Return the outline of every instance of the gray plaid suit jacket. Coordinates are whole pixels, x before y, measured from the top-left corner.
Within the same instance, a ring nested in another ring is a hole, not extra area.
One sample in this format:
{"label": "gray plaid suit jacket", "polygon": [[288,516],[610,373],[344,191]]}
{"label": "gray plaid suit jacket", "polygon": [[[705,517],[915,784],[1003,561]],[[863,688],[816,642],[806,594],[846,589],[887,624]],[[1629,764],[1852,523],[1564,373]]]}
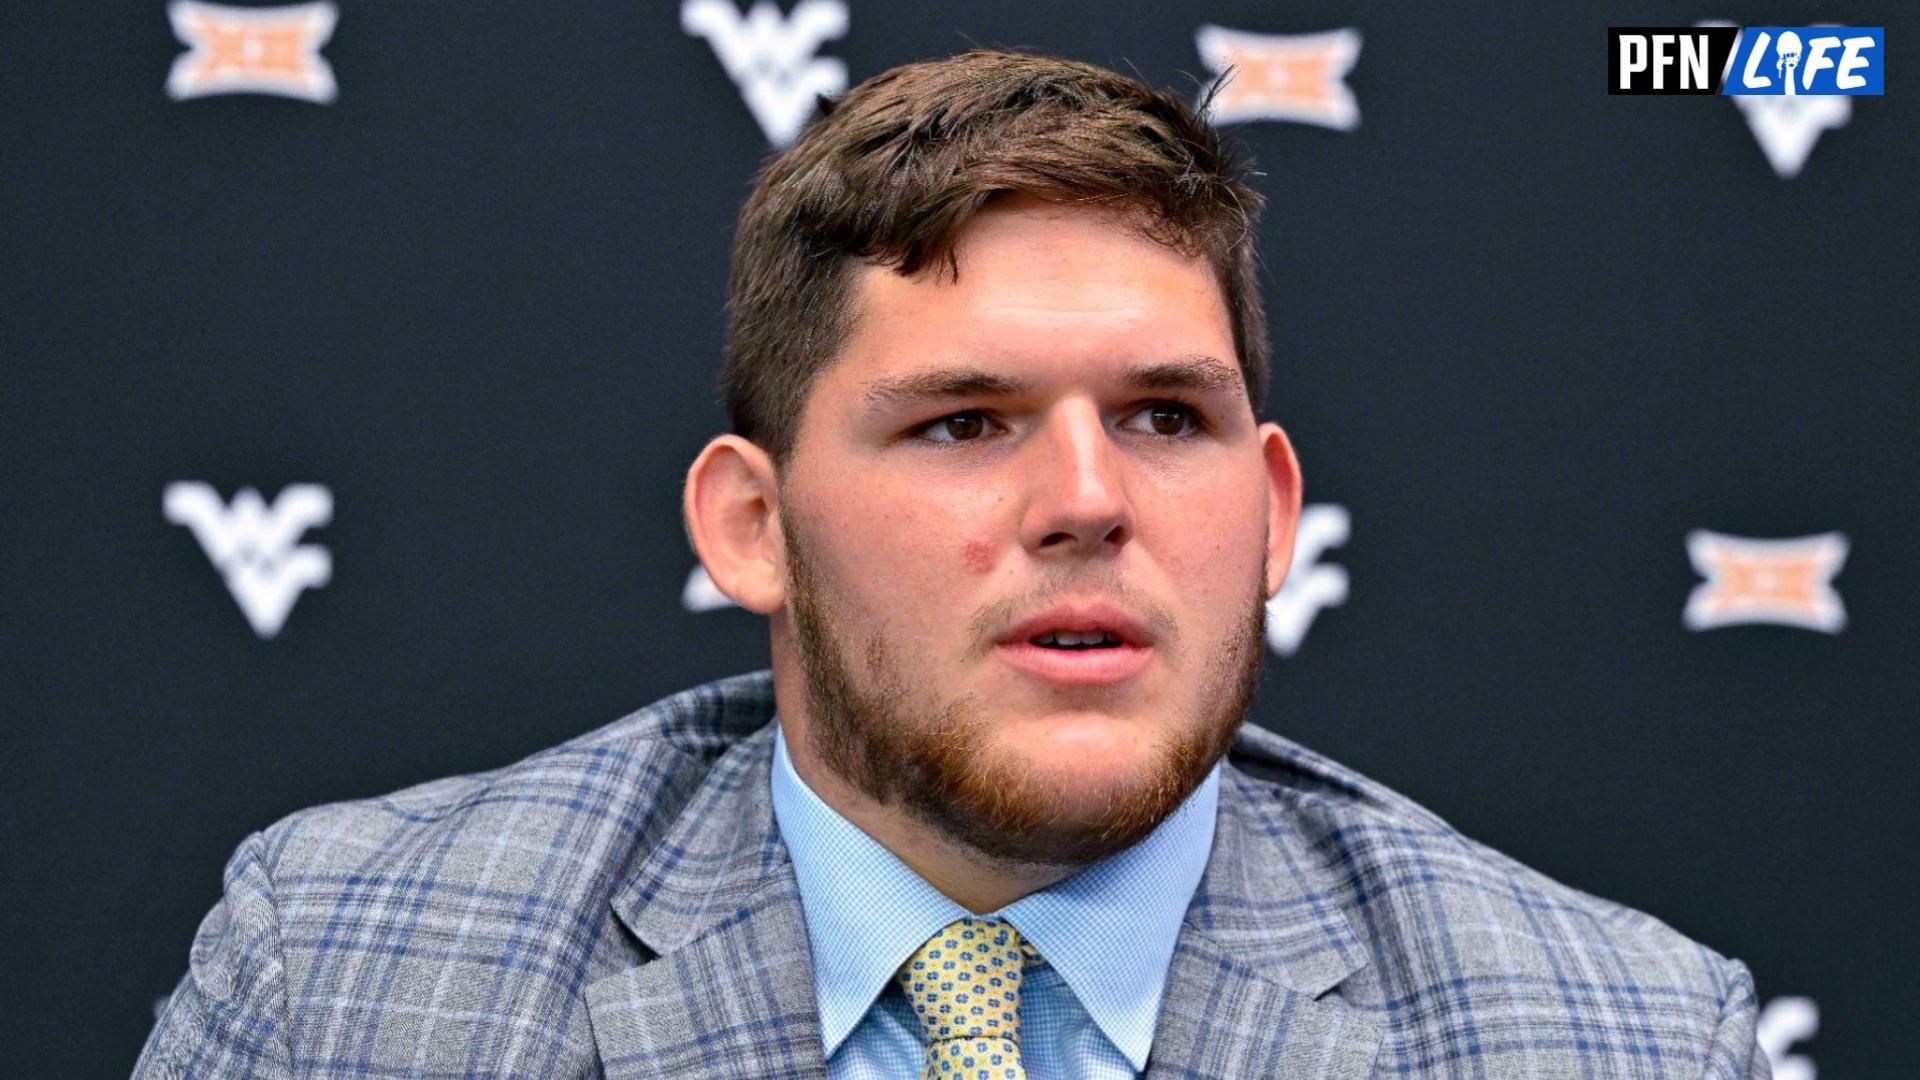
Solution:
{"label": "gray plaid suit jacket", "polygon": [[[768,800],[774,703],[770,678],[762,672],[701,686],[507,768],[298,813],[244,841],[226,868],[224,896],[196,933],[187,974],[168,1002],[134,1072],[137,1077],[825,1077],[801,901]],[[1418,805],[1270,733],[1247,726],[1223,769],[1215,843],[1173,956],[1148,1077],[1766,1078],[1769,1066],[1754,1044],[1756,998],[1748,971],[1647,916],[1562,886],[1462,836]]]}

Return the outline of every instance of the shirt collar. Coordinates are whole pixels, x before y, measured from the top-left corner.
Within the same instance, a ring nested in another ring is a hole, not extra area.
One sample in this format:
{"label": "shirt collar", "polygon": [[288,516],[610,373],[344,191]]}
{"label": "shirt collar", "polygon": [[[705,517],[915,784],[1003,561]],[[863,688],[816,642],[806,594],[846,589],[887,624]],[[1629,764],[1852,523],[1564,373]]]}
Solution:
{"label": "shirt collar", "polygon": [[[1208,861],[1217,813],[1219,763],[1188,798],[1140,843],[983,917],[1004,917],[1056,968],[1090,1018],[1138,1071],[1144,1071],[1168,970],[1183,918]],[[794,867],[807,928],[825,1054],[830,1057],[867,1012],[900,964],[937,931],[968,913],[818,797],[793,770],[782,727],[778,726],[770,789],[774,815]]]}

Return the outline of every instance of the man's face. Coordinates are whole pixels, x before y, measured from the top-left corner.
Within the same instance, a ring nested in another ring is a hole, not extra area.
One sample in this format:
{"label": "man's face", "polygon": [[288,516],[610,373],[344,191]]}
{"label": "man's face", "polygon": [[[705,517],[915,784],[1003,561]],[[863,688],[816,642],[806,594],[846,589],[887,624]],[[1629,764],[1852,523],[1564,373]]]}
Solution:
{"label": "man's face", "polygon": [[1231,742],[1257,680],[1273,531],[1290,548],[1292,514],[1269,512],[1298,487],[1283,434],[1255,421],[1239,371],[1224,296],[1209,266],[1129,232],[1111,212],[1012,199],[978,215],[958,245],[959,279],[864,269],[855,294],[855,328],[843,354],[816,381],[779,488],[790,620],[775,620],[775,648],[796,648],[807,675],[811,747],[839,777],[881,803],[900,806],[955,840],[999,859],[1086,864],[1138,841],[1186,798]]}

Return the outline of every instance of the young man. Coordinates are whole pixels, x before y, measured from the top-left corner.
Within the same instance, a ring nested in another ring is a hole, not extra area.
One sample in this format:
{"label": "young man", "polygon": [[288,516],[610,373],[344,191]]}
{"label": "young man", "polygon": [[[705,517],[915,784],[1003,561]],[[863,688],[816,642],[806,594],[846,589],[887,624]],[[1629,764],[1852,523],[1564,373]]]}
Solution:
{"label": "young man", "polygon": [[243,843],[138,1069],[139,1076],[458,1076],[980,1077],[1764,1077],[1749,972],[1648,917],[1563,887],[1473,842],[1405,799],[1242,720],[1260,668],[1263,606],[1285,577],[1301,503],[1300,472],[1283,429],[1261,421],[1267,342],[1253,268],[1256,197],[1206,124],[1177,99],[1105,70],[1046,57],[980,52],[894,69],[856,88],[765,171],[743,212],[736,241],[726,382],[735,431],[713,439],[689,471],[683,507],[693,544],[718,587],[770,623],[773,671],[696,688],[516,766],[296,815]]}

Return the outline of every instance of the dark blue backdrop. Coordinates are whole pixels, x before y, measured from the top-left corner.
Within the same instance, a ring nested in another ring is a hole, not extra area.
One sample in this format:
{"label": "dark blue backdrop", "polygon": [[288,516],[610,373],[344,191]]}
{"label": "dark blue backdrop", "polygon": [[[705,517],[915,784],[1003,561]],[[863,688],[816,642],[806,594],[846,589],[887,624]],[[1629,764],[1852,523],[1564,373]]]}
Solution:
{"label": "dark blue backdrop", "polygon": [[[1186,89],[1212,74],[1198,43],[1203,24],[1260,35],[1354,34],[1300,44],[1322,72],[1349,40],[1356,125],[1345,128],[1331,84],[1313,87],[1305,114],[1235,124],[1265,174],[1265,278],[1277,362],[1267,409],[1295,438],[1321,548],[1297,575],[1254,718],[1411,794],[1471,834],[1579,887],[1643,908],[1754,967],[1775,1041],[1806,1035],[1781,1075],[1891,1076],[1910,1057],[1919,951],[1901,917],[1916,893],[1917,479],[1916,133],[1906,64],[1894,59],[1885,96],[1751,113],[1727,99],[1605,96],[1605,27],[1703,20],[1892,24],[1887,6],[1490,5],[1484,11],[1359,1],[905,5],[812,0],[796,57],[733,80],[723,60],[754,38],[688,31],[677,2],[447,8],[346,2],[321,50],[337,91],[328,104],[258,93],[170,97],[169,75],[188,46],[162,3],[10,4],[0,23],[0,642],[10,675],[0,687],[5,1055],[19,1076],[125,1074],[239,839],[293,809],[504,763],[692,683],[765,663],[764,625],[737,610],[700,610],[676,505],[684,465],[722,421],[714,386],[731,221],[794,93],[915,59],[991,43],[1064,52]],[[1843,535],[1844,567],[1792,549],[1774,577],[1716,563],[1721,588],[1783,598],[1771,623],[1691,629],[1682,614],[1704,577],[1687,552],[1696,529],[1756,540]],[[1829,581],[1846,620],[1836,633],[1794,625]],[[232,57],[313,77],[295,42]],[[321,487],[330,511],[297,521],[283,488]],[[278,570],[311,583],[275,624]],[[202,483],[197,510],[169,518],[164,491]],[[244,487],[264,496],[251,532],[229,508]],[[216,67],[185,75],[189,96],[225,78]]]}

